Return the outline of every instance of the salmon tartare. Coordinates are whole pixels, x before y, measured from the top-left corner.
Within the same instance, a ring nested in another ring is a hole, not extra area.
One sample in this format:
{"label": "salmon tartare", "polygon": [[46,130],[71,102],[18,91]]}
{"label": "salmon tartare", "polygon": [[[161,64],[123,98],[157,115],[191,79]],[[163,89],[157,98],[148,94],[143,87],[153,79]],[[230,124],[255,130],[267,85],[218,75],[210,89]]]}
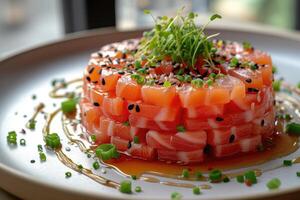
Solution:
{"label": "salmon tartare", "polygon": [[170,161],[180,163],[189,163],[202,162],[208,157],[219,158],[251,152],[259,151],[263,146],[263,141],[273,135],[275,117],[272,64],[270,55],[253,47],[250,43],[241,43],[211,38],[203,33],[203,29],[194,25],[194,16],[189,15],[181,19],[183,23],[175,23],[169,18],[158,18],[155,27],[138,39],[131,39],[103,46],[99,51],[91,55],[89,62],[84,71],[83,84],[83,93],[80,104],[82,123],[89,134],[94,136],[96,144],[113,144],[119,152],[138,159]]}

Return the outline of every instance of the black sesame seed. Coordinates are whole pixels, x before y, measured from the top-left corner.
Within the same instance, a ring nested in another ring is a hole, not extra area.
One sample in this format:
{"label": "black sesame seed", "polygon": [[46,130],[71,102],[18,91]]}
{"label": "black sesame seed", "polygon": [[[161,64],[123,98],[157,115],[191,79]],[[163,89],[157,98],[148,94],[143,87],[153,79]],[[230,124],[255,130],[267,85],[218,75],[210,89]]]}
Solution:
{"label": "black sesame seed", "polygon": [[235,139],[235,135],[232,134],[229,139],[229,143],[233,143]]}
{"label": "black sesame seed", "polygon": [[93,67],[89,70],[89,74],[93,73],[94,69],[94,67]]}
{"label": "black sesame seed", "polygon": [[203,154],[209,154],[211,151],[211,147],[208,143],[204,148],[203,152],[205,153]]}
{"label": "black sesame seed", "polygon": [[261,121],[261,126],[264,126],[265,122],[265,120],[263,118]]}
{"label": "black sesame seed", "polygon": [[251,83],[252,81],[253,80],[249,78],[245,80],[247,83]]}
{"label": "black sesame seed", "polygon": [[120,70],[119,72],[118,70],[118,74],[122,75],[126,73],[125,72]]}
{"label": "black sesame seed", "polygon": [[101,105],[97,102],[94,102],[93,105],[97,107]]}
{"label": "black sesame seed", "polygon": [[91,80],[91,79],[88,75],[86,78],[89,83]]}
{"label": "black sesame seed", "polygon": [[216,121],[223,121],[224,119],[220,117],[216,117]]}
{"label": "black sesame seed", "polygon": [[100,58],[104,57],[103,56],[103,54],[99,52],[97,53]]}
{"label": "black sesame seed", "polygon": [[132,141],[129,141],[127,147],[129,149],[132,147],[131,142]]}
{"label": "black sesame seed", "polygon": [[135,108],[136,112],[140,112],[140,108],[139,105],[135,105],[137,106]]}
{"label": "black sesame seed", "polygon": [[106,83],[104,78],[103,77],[101,82],[103,86],[104,85],[106,84]]}
{"label": "black sesame seed", "polygon": [[35,160],[31,160],[30,163],[35,163]]}
{"label": "black sesame seed", "polygon": [[128,106],[128,110],[132,110],[134,108],[134,104],[129,104]]}

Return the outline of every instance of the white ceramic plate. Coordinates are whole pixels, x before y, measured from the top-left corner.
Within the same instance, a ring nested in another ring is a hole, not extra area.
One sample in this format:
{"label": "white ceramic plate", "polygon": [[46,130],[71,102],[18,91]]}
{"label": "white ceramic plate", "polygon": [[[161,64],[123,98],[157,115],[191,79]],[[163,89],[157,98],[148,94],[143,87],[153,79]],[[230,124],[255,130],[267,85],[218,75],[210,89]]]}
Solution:
{"label": "white ceramic plate", "polygon": [[[259,179],[258,184],[251,187],[247,187],[234,181],[227,184],[214,184],[212,190],[202,190],[201,196],[195,196],[190,189],[178,188],[140,181],[134,181],[133,185],[140,185],[144,189],[143,193],[128,195],[122,194],[115,190],[99,184],[85,176],[76,172],[72,172],[73,176],[69,179],[65,179],[65,172],[70,170],[58,161],[54,154],[47,152],[47,162],[39,163],[37,144],[43,144],[42,135],[43,116],[39,114],[36,131],[26,130],[27,134],[18,134],[19,139],[24,137],[28,144],[24,147],[19,145],[15,148],[9,146],[6,141],[7,132],[11,130],[19,131],[24,127],[27,120],[33,112],[33,107],[40,102],[48,102],[45,111],[55,110],[51,103],[55,102],[59,104],[60,100],[53,100],[48,97],[48,93],[51,88],[50,82],[54,78],[64,78],[68,80],[80,77],[90,54],[102,45],[109,43],[139,36],[142,32],[126,32],[122,33],[104,30],[97,32],[89,32],[24,52],[5,59],[0,62],[0,106],[1,110],[0,119],[0,186],[6,190],[22,198],[31,199],[80,199],[84,198],[97,199],[170,199],[170,194],[175,191],[180,192],[185,199],[228,199],[282,197],[278,195],[294,194],[300,191],[300,179],[294,174],[300,169],[300,165],[295,165],[291,167],[281,168],[263,174]],[[220,32],[220,38],[238,41],[248,40],[256,47],[271,53],[274,62],[279,68],[279,73],[285,77],[288,82],[295,83],[300,79],[300,59],[299,55],[300,45],[300,36],[290,33],[250,30],[239,30],[216,27],[208,31],[215,32]],[[89,159],[74,146],[71,146],[71,156],[74,160],[86,167],[90,167],[93,161]],[[280,190],[270,191],[265,186],[266,182],[275,176],[281,179],[282,183]],[[283,157],[255,167],[264,169],[282,163]],[[119,181],[125,178],[113,171],[108,170],[103,176]],[[62,133],[60,121],[56,119],[53,131]],[[290,158],[300,155],[300,150],[286,157]],[[32,94],[38,95],[36,100],[31,99]],[[67,146],[67,140],[63,137],[63,145]],[[36,160],[35,164],[29,163],[32,159]],[[24,115],[29,116],[24,119]]]}

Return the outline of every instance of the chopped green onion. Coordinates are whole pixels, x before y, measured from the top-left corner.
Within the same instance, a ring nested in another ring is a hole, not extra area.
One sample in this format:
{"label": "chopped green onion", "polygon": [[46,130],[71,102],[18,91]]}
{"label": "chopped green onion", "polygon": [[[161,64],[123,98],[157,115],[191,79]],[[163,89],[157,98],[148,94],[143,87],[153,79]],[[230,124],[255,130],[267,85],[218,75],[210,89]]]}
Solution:
{"label": "chopped green onion", "polygon": [[12,132],[8,132],[7,138],[7,142],[10,144],[12,144],[16,145],[17,143],[17,133],[14,131],[10,131]]}
{"label": "chopped green onion", "polygon": [[195,176],[198,181],[199,180],[203,177],[203,176],[202,172],[198,171],[195,173]]}
{"label": "chopped green onion", "polygon": [[135,188],[135,192],[139,193],[142,192],[142,188],[140,186],[136,186]]}
{"label": "chopped green onion", "polygon": [[230,182],[230,180],[227,176],[223,178],[223,182],[226,183]]}
{"label": "chopped green onion", "polygon": [[134,180],[138,179],[137,178],[137,176],[135,175],[131,175],[131,178]]}
{"label": "chopped green onion", "polygon": [[120,185],[119,191],[122,193],[126,193],[128,194],[132,193],[132,188],[131,190],[132,184],[131,186],[131,181],[125,180],[121,182]]}
{"label": "chopped green onion", "polygon": [[70,99],[68,100],[67,100],[61,103],[61,106],[62,112],[66,114],[67,113],[71,113],[75,111],[76,110],[76,106],[77,102],[75,99]]}
{"label": "chopped green onion", "polygon": [[93,168],[96,170],[100,168],[100,166],[99,162],[95,161],[93,164]]}
{"label": "chopped green onion", "polygon": [[252,47],[251,43],[244,41],[243,44],[243,48],[246,49],[252,49]]}
{"label": "chopped green onion", "polygon": [[236,178],[237,182],[242,183],[244,183],[244,176],[242,175],[238,175]]}
{"label": "chopped green onion", "polygon": [[281,80],[275,80],[273,83],[273,87],[274,91],[278,92],[279,90],[280,92],[281,86]]}
{"label": "chopped green onion", "polygon": [[46,143],[47,146],[53,149],[59,148],[61,145],[60,137],[59,137],[57,133],[54,133],[46,135],[45,139]]}
{"label": "chopped green onion", "polygon": [[166,80],[165,82],[164,80],[163,87],[171,87],[172,86],[171,82]]}
{"label": "chopped green onion", "polygon": [[24,139],[20,139],[20,145],[25,146],[26,144],[26,140]]}
{"label": "chopped green onion", "polygon": [[43,152],[43,148],[41,144],[39,144],[38,146],[37,144],[38,150],[38,152]]}
{"label": "chopped green onion", "polygon": [[251,182],[252,184],[256,184],[257,183],[257,179],[254,171],[252,170],[245,172],[244,177],[245,175],[245,180],[247,180]]}
{"label": "chopped green onion", "polygon": [[136,72],[140,74],[147,74],[147,69],[145,68],[139,68]]}
{"label": "chopped green onion", "polygon": [[176,128],[178,132],[185,132],[186,130],[184,126],[182,125],[177,125]]}
{"label": "chopped green onion", "polygon": [[286,132],[290,134],[300,135],[300,124],[298,123],[297,123],[294,122],[290,123],[286,125]]}
{"label": "chopped green onion", "polygon": [[96,140],[96,135],[92,135],[90,136],[92,141],[95,142]]}
{"label": "chopped green onion", "polygon": [[283,163],[284,166],[292,166],[293,163],[292,160],[284,160]]}
{"label": "chopped green onion", "polygon": [[202,79],[197,78],[197,79],[192,80],[191,83],[195,88],[201,88],[202,87],[204,83]]}
{"label": "chopped green onion", "polygon": [[47,158],[46,159],[46,155],[42,152],[39,153],[40,161],[45,162]]}
{"label": "chopped green onion", "polygon": [[183,75],[184,71],[184,69],[180,68],[176,74],[177,75]]}
{"label": "chopped green onion", "polygon": [[182,173],[182,177],[185,178],[189,178],[189,170],[187,169],[183,169]]}
{"label": "chopped green onion", "polygon": [[180,82],[184,82],[184,77],[181,75],[176,75],[176,77]]}
{"label": "chopped green onion", "polygon": [[217,75],[215,73],[211,73],[209,76],[210,79],[215,79]]}
{"label": "chopped green onion", "polygon": [[135,68],[138,69],[141,67],[141,62],[137,60],[136,59],[134,66],[135,64]]}
{"label": "chopped green onion", "polygon": [[230,62],[229,66],[232,67],[236,67],[237,66],[239,62],[238,58],[234,57],[230,60]]}
{"label": "chopped green onion", "polygon": [[133,141],[135,144],[139,144],[140,142],[139,137],[138,136],[134,136]]}
{"label": "chopped green onion", "polygon": [[101,158],[103,160],[108,160],[113,158],[117,158],[119,157],[119,153],[118,153],[116,148],[115,145],[111,144],[102,144],[97,147],[95,152],[97,156]]}
{"label": "chopped green onion", "polygon": [[124,121],[126,122],[123,122],[124,127],[125,126],[129,126],[130,125],[129,121]]}
{"label": "chopped green onion", "polygon": [[296,173],[297,177],[300,177],[300,171],[297,171]]}
{"label": "chopped green onion", "polygon": [[220,181],[222,177],[222,172],[219,170],[212,170],[209,174],[209,179],[213,182]]}
{"label": "chopped green onion", "polygon": [[66,172],[65,175],[66,178],[70,178],[72,175],[72,173],[70,172]]}
{"label": "chopped green onion", "polygon": [[268,181],[266,185],[270,190],[277,189],[280,187],[281,183],[281,182],[278,178],[274,178],[272,179],[269,181]]}
{"label": "chopped green onion", "polygon": [[193,194],[198,195],[201,193],[200,188],[198,187],[193,187]]}
{"label": "chopped green onion", "polygon": [[171,195],[171,200],[181,200],[182,199],[182,195],[178,192],[173,192]]}
{"label": "chopped green onion", "polygon": [[143,85],[145,82],[145,78],[142,76],[137,74],[133,74],[132,73],[131,78],[136,81],[139,85]]}

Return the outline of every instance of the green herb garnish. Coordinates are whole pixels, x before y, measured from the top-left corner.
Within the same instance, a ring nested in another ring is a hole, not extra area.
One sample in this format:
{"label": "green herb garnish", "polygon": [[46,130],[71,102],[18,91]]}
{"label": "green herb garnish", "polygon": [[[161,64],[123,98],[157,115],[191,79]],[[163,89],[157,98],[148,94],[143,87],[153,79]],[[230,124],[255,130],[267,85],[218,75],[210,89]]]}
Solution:
{"label": "green herb garnish", "polygon": [[133,141],[135,144],[139,144],[140,142],[139,137],[138,136],[134,136]]}
{"label": "green herb garnish", "polygon": [[252,184],[256,184],[257,183],[257,179],[254,171],[251,170],[246,172],[245,172],[244,176],[246,181],[247,180],[251,182]]}
{"label": "green herb garnish", "polygon": [[182,195],[178,192],[174,192],[172,193],[171,194],[171,200],[181,200],[182,199]]}
{"label": "green herb garnish", "polygon": [[244,176],[242,175],[238,175],[236,178],[237,182],[242,183],[244,183]]}
{"label": "green herb garnish", "polygon": [[26,140],[24,139],[20,139],[20,144],[21,146],[25,146],[26,144]]}
{"label": "green herb garnish", "polygon": [[99,162],[95,161],[93,164],[93,168],[96,170],[100,168],[100,166]]}
{"label": "green herb garnish", "polygon": [[177,125],[176,128],[178,132],[185,132],[186,130],[184,126],[182,125]]}
{"label": "green herb garnish", "polygon": [[166,80],[165,82],[164,80],[163,87],[171,87],[172,86],[171,82]]}
{"label": "green herb garnish", "polygon": [[102,144],[97,147],[95,152],[97,156],[101,158],[103,160],[108,160],[113,158],[117,158],[119,157],[119,153],[118,153],[116,148],[115,145],[111,144]]}
{"label": "green herb garnish", "polygon": [[39,153],[40,161],[45,162],[47,158],[46,159],[46,155],[42,152]]}
{"label": "green herb garnish", "polygon": [[131,190],[132,184],[131,186],[131,181],[125,180],[121,182],[120,185],[119,191],[122,193],[126,193],[128,194],[132,193],[132,188]]}
{"label": "green herb garnish", "polygon": [[32,119],[30,119],[29,122],[28,127],[30,130],[34,130],[36,126],[36,121]]}
{"label": "green herb garnish", "polygon": [[284,166],[292,166],[293,163],[292,160],[284,160],[283,163]]}
{"label": "green herb garnish", "polygon": [[66,178],[70,178],[72,175],[72,173],[70,172],[66,172],[65,175]]}
{"label": "green herb garnish", "polygon": [[243,48],[247,50],[252,49],[252,47],[251,43],[250,43],[246,41],[244,41],[243,44]]}
{"label": "green herb garnish", "polygon": [[59,137],[57,133],[54,133],[46,135],[45,140],[47,146],[53,149],[56,149],[60,147],[61,145],[60,137]]}
{"label": "green herb garnish", "polygon": [[193,194],[198,195],[201,193],[200,188],[198,187],[193,187]]}
{"label": "green herb garnish", "polygon": [[70,99],[68,100],[67,100],[61,103],[61,106],[62,112],[66,114],[67,113],[71,113],[75,111],[76,110],[76,106],[77,102],[75,99]]}
{"label": "green herb garnish", "polygon": [[204,30],[210,22],[221,18],[221,16],[217,14],[211,16],[208,23],[200,27],[196,25],[195,21],[197,17],[197,13],[190,13],[186,16],[182,15],[184,7],[178,11],[176,16],[170,18],[166,16],[155,18],[148,9],[145,13],[151,15],[155,23],[154,28],[150,31],[144,33],[136,57],[140,57],[143,55],[146,57],[147,63],[155,63],[166,58],[171,58],[173,62],[186,63],[190,67],[194,67],[197,60],[200,56],[211,66],[215,66],[212,61],[213,45],[209,39],[216,36],[219,34],[209,35],[210,36],[205,35]]}
{"label": "green herb garnish", "polygon": [[139,193],[142,192],[142,188],[140,186],[136,186],[135,188],[135,192]]}
{"label": "green herb garnish", "polygon": [[300,124],[298,123],[297,123],[294,122],[290,123],[286,125],[286,132],[290,134],[300,135]]}
{"label": "green herb garnish", "polygon": [[96,142],[96,135],[91,135],[90,137],[92,141],[92,142]]}
{"label": "green herb garnish", "polygon": [[234,57],[230,60],[229,66],[232,67],[237,67],[239,63],[239,62],[238,58]]}
{"label": "green herb garnish", "polygon": [[182,172],[182,177],[185,178],[189,178],[189,170],[187,169],[183,169]]}
{"label": "green herb garnish", "polygon": [[17,133],[14,131],[10,131],[12,132],[8,132],[7,138],[7,142],[10,144],[12,144],[16,145],[17,143]]}
{"label": "green herb garnish", "polygon": [[129,126],[130,125],[129,121],[124,121],[126,122],[123,122],[124,127],[125,126]]}
{"label": "green herb garnish", "polygon": [[202,87],[204,83],[202,79],[198,78],[197,79],[193,79],[191,82],[191,83],[193,86],[193,87],[197,88],[201,88]]}
{"label": "green herb garnish", "polygon": [[271,190],[274,189],[278,189],[280,187],[281,183],[281,182],[278,178],[275,178],[271,179],[271,180],[267,182],[266,186]]}
{"label": "green herb garnish", "polygon": [[273,87],[274,91],[278,92],[279,90],[280,92],[281,86],[281,80],[275,80],[273,83]]}
{"label": "green herb garnish", "polygon": [[222,176],[222,172],[219,170],[214,170],[209,173],[209,178],[212,182],[216,182],[221,181]]}

